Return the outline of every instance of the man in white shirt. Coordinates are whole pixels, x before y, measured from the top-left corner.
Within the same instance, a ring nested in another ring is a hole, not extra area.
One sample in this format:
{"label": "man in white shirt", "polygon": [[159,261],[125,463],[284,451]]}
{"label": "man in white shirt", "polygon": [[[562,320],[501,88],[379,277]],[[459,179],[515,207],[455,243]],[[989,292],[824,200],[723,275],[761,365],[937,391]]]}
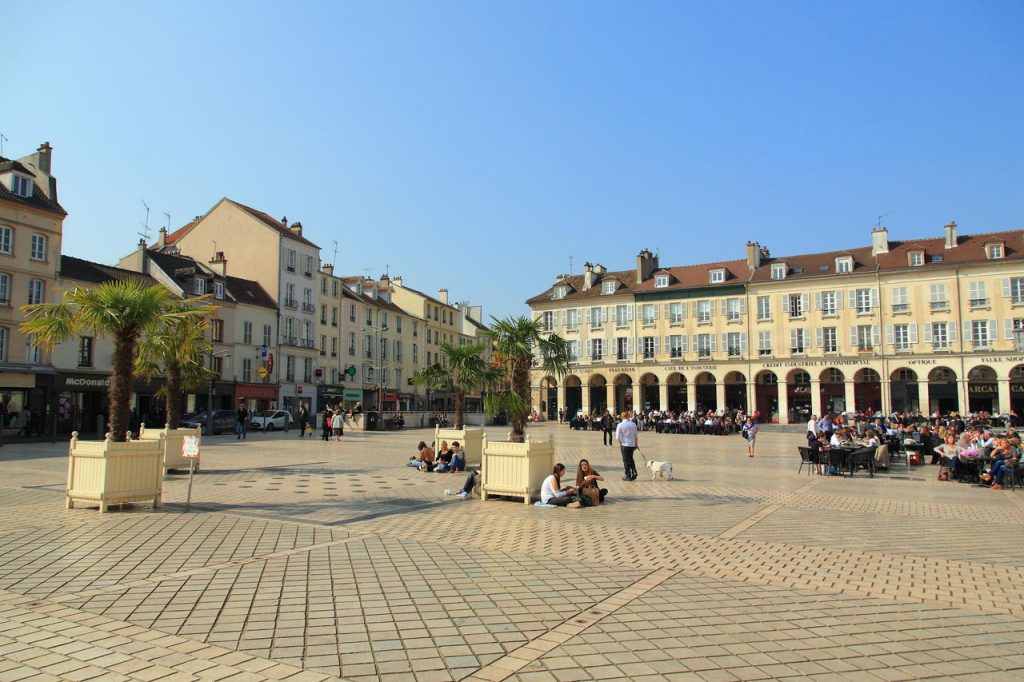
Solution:
{"label": "man in white shirt", "polygon": [[638,445],[638,437],[636,425],[632,418],[631,413],[623,411],[621,420],[616,429],[616,440],[620,447],[625,474],[623,481],[634,481],[637,477],[637,471],[634,460],[633,454]]}
{"label": "man in white shirt", "polygon": [[812,435],[807,437],[809,438],[812,436],[816,436],[818,432],[818,427],[817,429],[818,421],[816,415],[812,415],[807,424],[807,432]]}

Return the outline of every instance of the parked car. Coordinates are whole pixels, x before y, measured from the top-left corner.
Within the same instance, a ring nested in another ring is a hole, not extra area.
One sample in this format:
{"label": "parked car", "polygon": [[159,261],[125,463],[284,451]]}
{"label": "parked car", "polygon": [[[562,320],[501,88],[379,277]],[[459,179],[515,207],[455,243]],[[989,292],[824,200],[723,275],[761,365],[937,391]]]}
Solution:
{"label": "parked car", "polygon": [[[213,414],[213,435],[225,432],[230,433],[234,433],[236,415],[234,411],[230,410],[215,410]],[[207,412],[201,412],[182,417],[179,421],[180,426],[190,428],[201,427],[205,433],[208,422]]]}
{"label": "parked car", "polygon": [[256,430],[272,431],[275,430],[290,430],[294,424],[293,418],[289,412],[285,410],[266,410],[254,415],[250,423],[250,428]]}

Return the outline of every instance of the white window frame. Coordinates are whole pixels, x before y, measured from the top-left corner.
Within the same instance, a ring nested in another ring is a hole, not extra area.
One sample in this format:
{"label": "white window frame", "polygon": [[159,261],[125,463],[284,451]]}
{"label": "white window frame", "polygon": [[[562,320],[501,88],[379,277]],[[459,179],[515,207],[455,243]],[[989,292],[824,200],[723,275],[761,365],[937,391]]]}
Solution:
{"label": "white window frame", "polygon": [[602,283],[602,295],[614,294],[616,290],[616,282],[613,280],[609,280]]}
{"label": "white window frame", "polygon": [[911,251],[908,255],[908,262],[911,267],[918,267],[923,265],[925,261],[924,253],[920,251]]}
{"label": "white window frame", "polygon": [[833,290],[831,291],[825,291],[821,292],[821,311],[823,316],[833,316],[837,314],[837,292]]}
{"label": "white window frame", "polygon": [[11,305],[11,287],[12,277],[8,273],[0,272],[0,305],[7,306]]}
{"label": "white window frame", "polygon": [[31,260],[40,261],[46,261],[48,239],[45,235],[37,234],[32,234],[31,237],[30,256]]}
{"label": "white window frame", "polygon": [[604,359],[605,352],[604,345],[604,339],[600,338],[590,340],[591,349],[590,356],[593,361],[600,361]]}
{"label": "white window frame", "polygon": [[214,298],[216,299],[223,300],[225,297],[225,287],[223,282],[214,282]]}
{"label": "white window frame", "polygon": [[603,327],[605,321],[604,316],[605,310],[603,306],[590,307],[589,314],[590,312],[590,328],[598,328]]}
{"label": "white window frame", "polygon": [[758,331],[758,355],[763,357],[772,355],[772,332],[767,330]]}
{"label": "white window frame", "polygon": [[710,323],[713,313],[713,302],[710,300],[701,300],[696,303],[697,311],[697,315],[696,315],[698,323]]}
{"label": "white window frame", "polygon": [[990,336],[990,320],[970,320],[971,341],[974,349],[986,349],[991,348],[993,339]]}
{"label": "white window frame", "polygon": [[737,298],[731,298],[726,300],[726,317],[727,321],[737,321],[741,319],[742,313],[742,303],[743,299]]}
{"label": "white window frame", "polygon": [[760,321],[769,321],[772,319],[771,308],[771,296],[758,296],[757,301],[757,319]]}
{"label": "white window frame", "polygon": [[669,352],[670,358],[675,359],[681,358],[684,356],[683,335],[669,335]]}
{"label": "white window frame", "polygon": [[287,270],[291,272],[295,272],[296,268],[296,251],[292,249],[288,249],[286,256],[286,266]]}
{"label": "white window frame", "polygon": [[193,293],[197,295],[206,295],[206,282],[205,278],[199,277],[194,277],[192,284],[193,289]]}
{"label": "white window frame", "polygon": [[905,323],[893,325],[893,350],[900,352],[906,352],[911,350],[910,325]]}
{"label": "white window frame", "polygon": [[805,328],[797,328],[789,330],[791,331],[790,355],[802,355],[806,354],[808,345],[808,335]]}
{"label": "white window frame", "polygon": [[948,297],[946,293],[946,285],[943,283],[934,283],[929,286],[929,306],[931,311],[947,310],[949,306]]}
{"label": "white window frame", "polygon": [[834,327],[822,327],[822,341],[821,346],[824,353],[838,353],[838,328]]}
{"label": "white window frame", "polygon": [[13,228],[6,225],[0,225],[0,254],[11,255],[13,254]]}
{"label": "white window frame", "polygon": [[652,326],[656,323],[657,317],[657,304],[643,304],[641,309],[642,317],[642,322],[644,326]]}
{"label": "white window frame", "polygon": [[[28,281],[28,303],[31,305],[45,302],[45,280],[33,278]],[[34,296],[34,290],[38,289],[38,296]]]}
{"label": "white window frame", "polygon": [[859,315],[868,314],[872,313],[871,288],[860,288],[855,290],[855,312]]}
{"label": "white window frame", "polygon": [[657,337],[653,336],[642,337],[642,353],[644,359],[654,359],[658,351],[657,344]]}
{"label": "white window frame", "polygon": [[853,258],[848,256],[844,257],[836,258],[835,265],[837,274],[848,274],[852,272],[853,268]]}
{"label": "white window frame", "polygon": [[945,350],[949,349],[952,342],[949,332],[949,324],[946,322],[934,322],[928,323],[930,326],[930,342],[933,350]]}
{"label": "white window frame", "polygon": [[902,313],[909,312],[910,308],[908,287],[904,286],[900,286],[891,288],[891,295],[892,301],[891,305],[893,313]]}
{"label": "white window frame", "polygon": [[776,264],[772,264],[771,269],[770,280],[781,280],[785,279],[787,271],[787,266],[781,262]]}
{"label": "white window frame", "polygon": [[554,291],[553,298],[556,300],[565,298],[567,291],[567,287],[563,286],[557,286]]}
{"label": "white window frame", "polygon": [[1012,305],[1019,305],[1024,304],[1024,277],[1016,277],[1012,278],[1008,278],[1006,282],[1006,288],[1005,295],[1009,298]]}
{"label": "white window frame", "polygon": [[31,197],[33,193],[33,183],[32,179],[26,176],[15,173],[13,172],[11,190],[13,194],[24,197]]}
{"label": "white window frame", "polygon": [[576,308],[570,308],[565,311],[565,323],[566,329],[574,330],[579,328],[580,324],[580,311]]}
{"label": "white window frame", "polygon": [[1004,258],[1004,248],[1002,244],[990,244],[986,246],[986,252],[987,258],[991,260]]}
{"label": "white window frame", "polygon": [[719,283],[723,283],[725,280],[725,269],[714,269],[709,272],[709,283],[714,284]]}
{"label": "white window frame", "polygon": [[695,344],[695,349],[699,358],[711,358],[715,350],[715,334],[706,333],[696,335]]}
{"label": "white window frame", "polygon": [[655,288],[664,288],[669,286],[669,275],[655,275]]}
{"label": "white window frame", "polygon": [[969,301],[970,308],[978,308],[987,306],[989,302],[987,292],[987,286],[985,280],[973,280],[968,283]]}
{"label": "white window frame", "polygon": [[676,325],[681,324],[685,316],[685,303],[679,302],[674,302],[669,304],[669,310],[670,324]]}

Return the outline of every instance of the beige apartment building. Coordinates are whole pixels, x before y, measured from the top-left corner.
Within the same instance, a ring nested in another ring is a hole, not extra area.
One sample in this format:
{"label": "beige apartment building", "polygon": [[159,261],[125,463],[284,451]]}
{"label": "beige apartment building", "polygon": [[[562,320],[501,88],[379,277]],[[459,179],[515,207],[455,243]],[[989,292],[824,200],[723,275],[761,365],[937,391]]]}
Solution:
{"label": "beige apartment building", "polygon": [[1008,412],[1024,410],[1024,230],[961,236],[951,222],[941,237],[890,242],[886,228],[871,231],[871,245],[842,251],[779,257],[757,243],[748,243],[745,259],[662,269],[655,254],[641,250],[634,270],[608,273],[601,265],[586,264],[583,275],[557,277],[551,288],[527,301],[535,317],[568,340],[574,357],[570,373],[562,381],[534,372],[535,407],[553,416],[561,405],[570,411],[641,409],[699,410],[736,408],[759,412],[762,419],[795,424],[826,411]]}
{"label": "beige apartment building", "polygon": [[44,419],[52,408],[54,385],[54,369],[48,356],[39,348],[28,343],[18,327],[24,319],[20,306],[54,300],[56,278],[60,260],[63,222],[67,214],[58,201],[56,179],[51,175],[52,147],[45,142],[34,153],[16,160],[0,157],[0,397],[0,403],[9,415],[6,425],[16,431],[22,426],[14,417],[27,409]]}

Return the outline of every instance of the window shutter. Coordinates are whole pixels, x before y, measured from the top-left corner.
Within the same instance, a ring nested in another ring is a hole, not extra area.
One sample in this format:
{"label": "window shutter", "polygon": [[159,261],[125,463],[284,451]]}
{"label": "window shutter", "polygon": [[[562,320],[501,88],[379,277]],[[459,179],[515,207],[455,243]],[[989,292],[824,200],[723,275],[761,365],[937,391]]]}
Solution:
{"label": "window shutter", "polygon": [[963,339],[966,343],[972,341],[972,330],[970,321],[963,321]]}
{"label": "window shutter", "polygon": [[852,308],[856,308],[856,290],[851,288],[848,292],[848,307]]}
{"label": "window shutter", "polygon": [[892,324],[886,324],[885,327],[886,340],[886,344],[893,346],[895,342],[894,339],[894,328]]}
{"label": "window shutter", "polygon": [[857,333],[857,327],[852,325],[851,330],[851,347],[855,350],[857,347],[858,342]]}
{"label": "window shutter", "polygon": [[576,319],[577,323],[579,323],[583,316],[583,308],[577,308]]}
{"label": "window shutter", "polygon": [[[659,306],[656,305],[658,304],[652,304],[654,309],[654,319],[656,320],[660,319],[660,311]],[[666,317],[668,317],[667,314]]]}
{"label": "window shutter", "polygon": [[607,323],[610,317],[611,306],[603,306],[601,321],[603,323]]}
{"label": "window shutter", "polygon": [[805,315],[809,308],[809,293],[801,293],[801,304],[802,311]]}
{"label": "window shutter", "polygon": [[924,339],[925,343],[932,343],[932,327],[931,323],[924,323]]}
{"label": "window shutter", "polygon": [[632,355],[634,351],[634,337],[626,337],[626,353],[627,357]]}
{"label": "window shutter", "polygon": [[790,329],[791,345],[791,349],[798,347],[799,335],[799,330],[795,329]]}
{"label": "window shutter", "polygon": [[[823,328],[817,327],[815,330],[815,346],[819,348],[823,347]],[[819,302],[820,300],[820,294],[819,296]]]}
{"label": "window shutter", "polygon": [[625,308],[627,309],[627,321],[633,321],[634,317],[633,318],[634,307],[633,305],[629,305]]}
{"label": "window shutter", "polygon": [[712,353],[716,353],[718,348],[717,345],[717,339],[715,334],[709,334],[710,340],[710,348]]}
{"label": "window shutter", "polygon": [[687,318],[687,307],[688,309],[687,303],[681,301],[680,306],[681,312],[681,316],[684,320],[685,319]]}
{"label": "window shutter", "polygon": [[879,307],[879,291],[877,287],[873,287],[870,291],[870,304],[872,309],[875,309]]}
{"label": "window shutter", "polygon": [[823,299],[822,292],[815,292],[815,303],[814,310],[822,310],[823,306]]}
{"label": "window shutter", "polygon": [[661,346],[660,337],[654,337],[654,351],[656,355],[661,353]]}
{"label": "window shutter", "polygon": [[592,352],[593,340],[592,340],[584,344],[585,357],[589,361],[592,356]]}
{"label": "window shutter", "polygon": [[740,348],[741,352],[746,353],[748,346],[748,338],[746,332],[740,332]]}
{"label": "window shutter", "polygon": [[721,299],[719,303],[719,314],[724,317],[726,317],[728,313],[728,303],[727,299]]}
{"label": "window shutter", "polygon": [[788,294],[781,294],[781,308],[784,313],[790,313],[790,302]]}
{"label": "window shutter", "polygon": [[588,325],[592,323],[592,310],[591,308],[587,308],[586,313],[586,321]]}
{"label": "window shutter", "polygon": [[990,344],[998,339],[998,332],[997,321],[991,318],[988,323],[988,336]]}
{"label": "window shutter", "polygon": [[744,298],[740,298],[739,301],[739,310],[741,315],[745,315],[746,313],[746,299]]}
{"label": "window shutter", "polygon": [[957,328],[955,323],[951,322],[947,322],[947,339],[949,343],[953,343],[957,342]]}
{"label": "window shutter", "polygon": [[1011,284],[1009,278],[1004,278],[1001,280],[1002,290],[1002,296],[1005,298],[1009,298],[1011,295]]}
{"label": "window shutter", "polygon": [[1007,340],[1013,340],[1013,320],[1009,318],[1004,320],[1004,335]]}
{"label": "window shutter", "polygon": [[909,339],[910,344],[918,344],[918,325],[915,323],[908,325]]}
{"label": "window shutter", "polygon": [[721,333],[721,348],[725,351],[727,351],[729,346],[728,341],[728,333]]}
{"label": "window shutter", "polygon": [[879,346],[881,342],[880,326],[876,325],[872,325],[872,343],[873,347]]}

